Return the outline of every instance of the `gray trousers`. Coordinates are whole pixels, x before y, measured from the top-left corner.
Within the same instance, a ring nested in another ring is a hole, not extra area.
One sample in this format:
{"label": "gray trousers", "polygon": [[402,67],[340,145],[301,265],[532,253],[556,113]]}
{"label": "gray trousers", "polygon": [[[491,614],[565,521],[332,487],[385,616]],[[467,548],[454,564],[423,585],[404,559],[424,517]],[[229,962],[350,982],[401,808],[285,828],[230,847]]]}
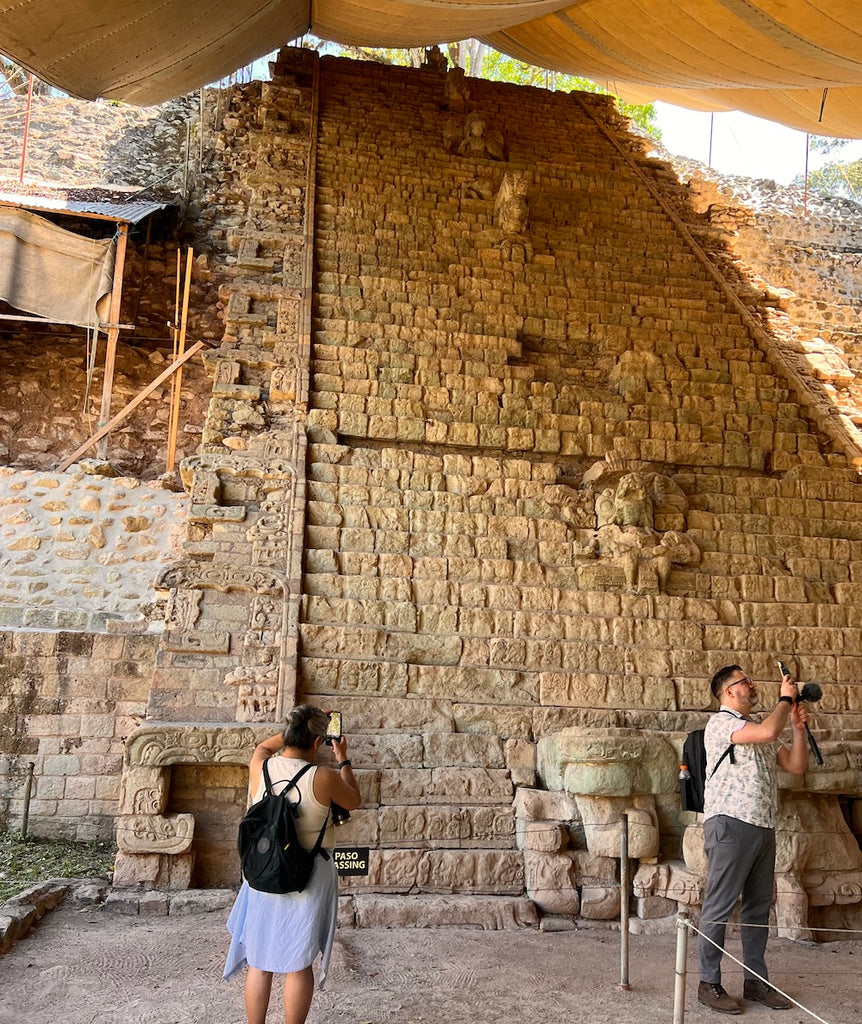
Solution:
{"label": "gray trousers", "polygon": [[749,824],[728,816],[718,815],[707,820],[704,825],[704,846],[708,861],[705,896],[701,912],[699,929],[721,948],[717,948],[701,936],[698,947],[700,980],[712,984],[721,983],[721,962],[727,922],[740,895],[742,899],[740,912],[742,959],[745,966],[744,977],[751,980],[757,974],[766,979],[765,951],[768,935],[768,920],[773,898],[775,855],[775,830]]}

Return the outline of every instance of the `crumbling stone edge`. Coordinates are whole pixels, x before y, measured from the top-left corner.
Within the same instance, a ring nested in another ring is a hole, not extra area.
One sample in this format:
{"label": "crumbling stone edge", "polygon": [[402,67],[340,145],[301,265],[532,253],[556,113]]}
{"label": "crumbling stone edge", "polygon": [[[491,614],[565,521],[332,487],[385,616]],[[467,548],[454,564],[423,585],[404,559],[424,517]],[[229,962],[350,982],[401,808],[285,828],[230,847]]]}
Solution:
{"label": "crumbling stone edge", "polygon": [[66,899],[77,908],[94,907],[104,912],[129,916],[148,915],[158,916],[191,914],[225,909],[231,906],[236,894],[234,889],[187,890],[172,892],[113,889],[105,878],[74,879],[70,878],[55,878],[28,888],[0,906],[0,955],[9,951],[16,942],[30,933],[47,913]]}

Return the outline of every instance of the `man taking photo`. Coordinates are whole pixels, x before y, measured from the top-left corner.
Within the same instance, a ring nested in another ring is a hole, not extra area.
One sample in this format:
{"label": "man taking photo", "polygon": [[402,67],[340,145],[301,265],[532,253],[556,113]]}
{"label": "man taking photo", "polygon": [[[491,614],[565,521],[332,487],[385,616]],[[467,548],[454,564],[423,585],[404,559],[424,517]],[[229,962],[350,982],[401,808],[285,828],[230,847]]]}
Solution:
{"label": "man taking photo", "polygon": [[[776,1009],[789,1009],[793,1004],[763,980],[768,977],[765,959],[769,915],[773,898],[775,855],[775,824],[777,801],[776,766],[793,775],[803,775],[807,764],[806,707],[797,702],[798,690],[788,673],[783,675],[777,707],[759,721],[750,715],[758,700],[757,686],[737,664],[721,668],[712,679],[711,690],[721,707],[705,726],[706,772],[703,833],[708,869],[700,924],[698,1001],[721,1013],[740,1014],[742,1005],[722,988],[720,970],[727,922],[740,894],[742,898],[740,918],[744,973],[743,998]],[[786,747],[777,740],[790,721],[793,741]]]}

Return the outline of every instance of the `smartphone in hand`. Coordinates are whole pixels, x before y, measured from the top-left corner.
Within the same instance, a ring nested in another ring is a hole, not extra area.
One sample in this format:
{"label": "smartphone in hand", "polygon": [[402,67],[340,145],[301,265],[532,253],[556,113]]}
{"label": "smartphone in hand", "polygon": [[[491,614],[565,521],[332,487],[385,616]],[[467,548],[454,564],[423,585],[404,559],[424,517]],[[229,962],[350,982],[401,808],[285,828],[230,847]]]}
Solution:
{"label": "smartphone in hand", "polygon": [[324,743],[331,746],[333,741],[341,738],[343,734],[342,718],[342,714],[338,711],[329,713],[329,720],[324,739]]}

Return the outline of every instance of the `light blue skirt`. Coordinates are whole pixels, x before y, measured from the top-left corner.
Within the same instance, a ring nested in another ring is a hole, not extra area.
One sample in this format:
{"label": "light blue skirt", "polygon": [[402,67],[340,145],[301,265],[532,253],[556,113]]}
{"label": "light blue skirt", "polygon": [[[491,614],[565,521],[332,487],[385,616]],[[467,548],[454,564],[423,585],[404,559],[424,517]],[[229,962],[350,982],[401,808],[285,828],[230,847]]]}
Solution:
{"label": "light blue skirt", "polygon": [[225,965],[224,978],[229,979],[246,965],[274,973],[288,973],[301,970],[311,965],[320,952],[322,958],[318,978],[319,987],[323,987],[330,958],[337,917],[337,873],[331,855],[329,860],[317,856],[310,883],[303,892],[282,895],[266,893],[251,889],[244,880],[228,919],[227,928],[232,938]]}

